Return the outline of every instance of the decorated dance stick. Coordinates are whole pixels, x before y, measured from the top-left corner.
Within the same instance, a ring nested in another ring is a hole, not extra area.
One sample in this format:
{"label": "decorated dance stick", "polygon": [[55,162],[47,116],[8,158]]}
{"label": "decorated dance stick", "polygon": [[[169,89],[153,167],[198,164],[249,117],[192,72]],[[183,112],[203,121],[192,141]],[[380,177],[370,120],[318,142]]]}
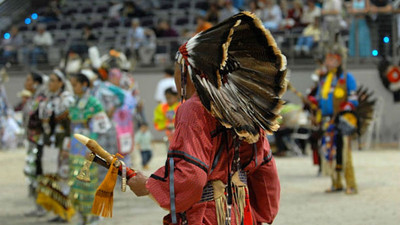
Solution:
{"label": "decorated dance stick", "polygon": [[[88,148],[95,156],[92,160],[89,159],[87,160],[94,161],[100,165],[109,168],[115,156],[112,155],[102,148],[96,141],[85,136],[80,134],[74,134],[74,136],[77,140]],[[132,169],[128,168],[126,168],[126,178],[129,179],[135,176],[136,172]],[[119,172],[117,173],[122,174],[123,170],[122,165],[123,162],[119,160],[116,160],[114,164],[115,167],[118,168]],[[106,165],[103,164],[106,163]]]}
{"label": "decorated dance stick", "polygon": [[131,178],[137,175],[135,171],[125,166],[124,162],[119,160],[116,156],[112,155],[102,148],[96,141],[89,138],[80,134],[74,134],[74,137],[80,142],[86,146],[91,152],[91,153],[86,160],[84,165],[82,169],[77,178],[82,181],[90,181],[90,177],[89,174],[91,162],[94,161],[105,167],[109,167],[106,177],[96,191],[96,192],[92,208],[92,213],[103,217],[112,217],[113,197],[113,192],[116,182],[118,174],[120,173],[122,177],[122,191],[126,191],[126,180]]}

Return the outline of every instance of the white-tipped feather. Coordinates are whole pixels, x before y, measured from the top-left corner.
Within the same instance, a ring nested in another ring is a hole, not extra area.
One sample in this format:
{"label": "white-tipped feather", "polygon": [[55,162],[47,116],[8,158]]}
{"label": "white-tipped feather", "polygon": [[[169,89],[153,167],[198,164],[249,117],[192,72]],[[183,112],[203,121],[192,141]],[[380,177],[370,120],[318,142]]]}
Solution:
{"label": "white-tipped feather", "polygon": [[282,60],[281,65],[280,71],[283,71],[287,69],[287,60],[285,55],[281,54],[281,62]]}
{"label": "white-tipped feather", "polygon": [[195,69],[196,67],[195,61],[191,58],[189,56],[188,60],[190,65],[194,67]]}
{"label": "white-tipped feather", "polygon": [[196,34],[196,35],[189,39],[186,45],[186,50],[187,50],[189,54],[193,53],[193,48],[198,44],[197,39],[202,33],[201,31],[200,33]]}
{"label": "white-tipped feather", "polygon": [[188,69],[188,71],[190,79],[193,79],[191,78],[193,73],[192,68],[189,64]]}

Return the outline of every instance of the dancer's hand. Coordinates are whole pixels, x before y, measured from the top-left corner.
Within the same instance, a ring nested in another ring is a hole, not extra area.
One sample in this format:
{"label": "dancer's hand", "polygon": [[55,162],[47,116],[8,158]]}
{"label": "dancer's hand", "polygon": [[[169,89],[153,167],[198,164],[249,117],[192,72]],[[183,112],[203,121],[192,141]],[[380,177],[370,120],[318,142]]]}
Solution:
{"label": "dancer's hand", "polygon": [[127,183],[132,191],[139,197],[148,195],[149,193],[148,189],[146,187],[146,183],[148,179],[149,178],[145,176],[140,172],[138,171],[136,175],[130,179],[129,179]]}

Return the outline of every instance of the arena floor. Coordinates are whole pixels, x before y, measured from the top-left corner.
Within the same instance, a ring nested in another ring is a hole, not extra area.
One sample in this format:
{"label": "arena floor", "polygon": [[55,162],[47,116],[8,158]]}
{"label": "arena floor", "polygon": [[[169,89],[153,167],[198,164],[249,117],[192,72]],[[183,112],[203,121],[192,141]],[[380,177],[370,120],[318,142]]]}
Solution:
{"label": "arena floor", "polygon": [[[348,196],[343,193],[325,194],[324,190],[330,185],[329,177],[316,177],[316,168],[311,165],[311,157],[298,157],[276,158],[282,187],[280,211],[274,223],[276,225],[365,225],[370,224],[393,225],[399,224],[400,218],[400,181],[399,177],[400,171],[400,155],[398,150],[390,150],[376,149],[378,150],[360,151],[354,151],[354,161],[357,181],[359,188],[359,194],[352,196]],[[33,203],[27,196],[27,187],[23,173],[25,150],[21,149],[0,152],[0,197],[1,201],[0,208],[0,225],[22,225],[29,224],[36,225],[51,224],[46,221],[54,216],[50,214],[41,218],[27,218],[22,215],[33,208]],[[146,197],[138,198],[130,191],[123,193],[117,189],[115,196],[113,218],[100,221],[99,225],[127,225],[131,224],[150,225],[162,224],[162,216],[167,213],[158,207],[153,201]],[[164,163],[165,157],[165,147],[159,143],[155,148],[155,156],[151,163],[151,169],[145,172],[149,174]],[[139,165],[139,156],[135,154],[135,165]],[[71,224],[75,224],[79,221],[75,216]]]}

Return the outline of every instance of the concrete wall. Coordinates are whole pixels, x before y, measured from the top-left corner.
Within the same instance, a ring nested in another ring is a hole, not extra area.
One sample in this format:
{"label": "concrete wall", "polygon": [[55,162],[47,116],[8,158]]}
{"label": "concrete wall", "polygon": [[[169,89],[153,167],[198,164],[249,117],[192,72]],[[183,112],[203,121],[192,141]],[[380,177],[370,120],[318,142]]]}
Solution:
{"label": "concrete wall", "polygon": [[[379,79],[377,74],[377,70],[373,68],[363,69],[348,70],[354,75],[358,82],[360,84],[370,88],[374,91],[376,97],[382,97],[384,106],[381,125],[381,140],[384,142],[391,142],[399,140],[400,126],[400,103],[395,104],[391,93],[384,88]],[[140,95],[145,102],[145,111],[148,122],[152,125],[153,114],[153,110],[156,106],[156,103],[154,99],[154,94],[157,83],[163,76],[163,72],[139,72],[135,74],[135,80],[139,83]],[[311,70],[301,69],[303,70],[292,70],[290,78],[291,82],[295,88],[304,93],[311,84],[312,83],[310,78]],[[23,74],[10,74],[10,81],[6,84],[6,88],[10,103],[14,105],[18,100],[15,94],[22,89],[25,77]],[[284,96],[284,98],[297,103],[302,103],[294,94],[289,91]],[[162,133],[153,130],[156,138],[160,140],[163,135]]]}

